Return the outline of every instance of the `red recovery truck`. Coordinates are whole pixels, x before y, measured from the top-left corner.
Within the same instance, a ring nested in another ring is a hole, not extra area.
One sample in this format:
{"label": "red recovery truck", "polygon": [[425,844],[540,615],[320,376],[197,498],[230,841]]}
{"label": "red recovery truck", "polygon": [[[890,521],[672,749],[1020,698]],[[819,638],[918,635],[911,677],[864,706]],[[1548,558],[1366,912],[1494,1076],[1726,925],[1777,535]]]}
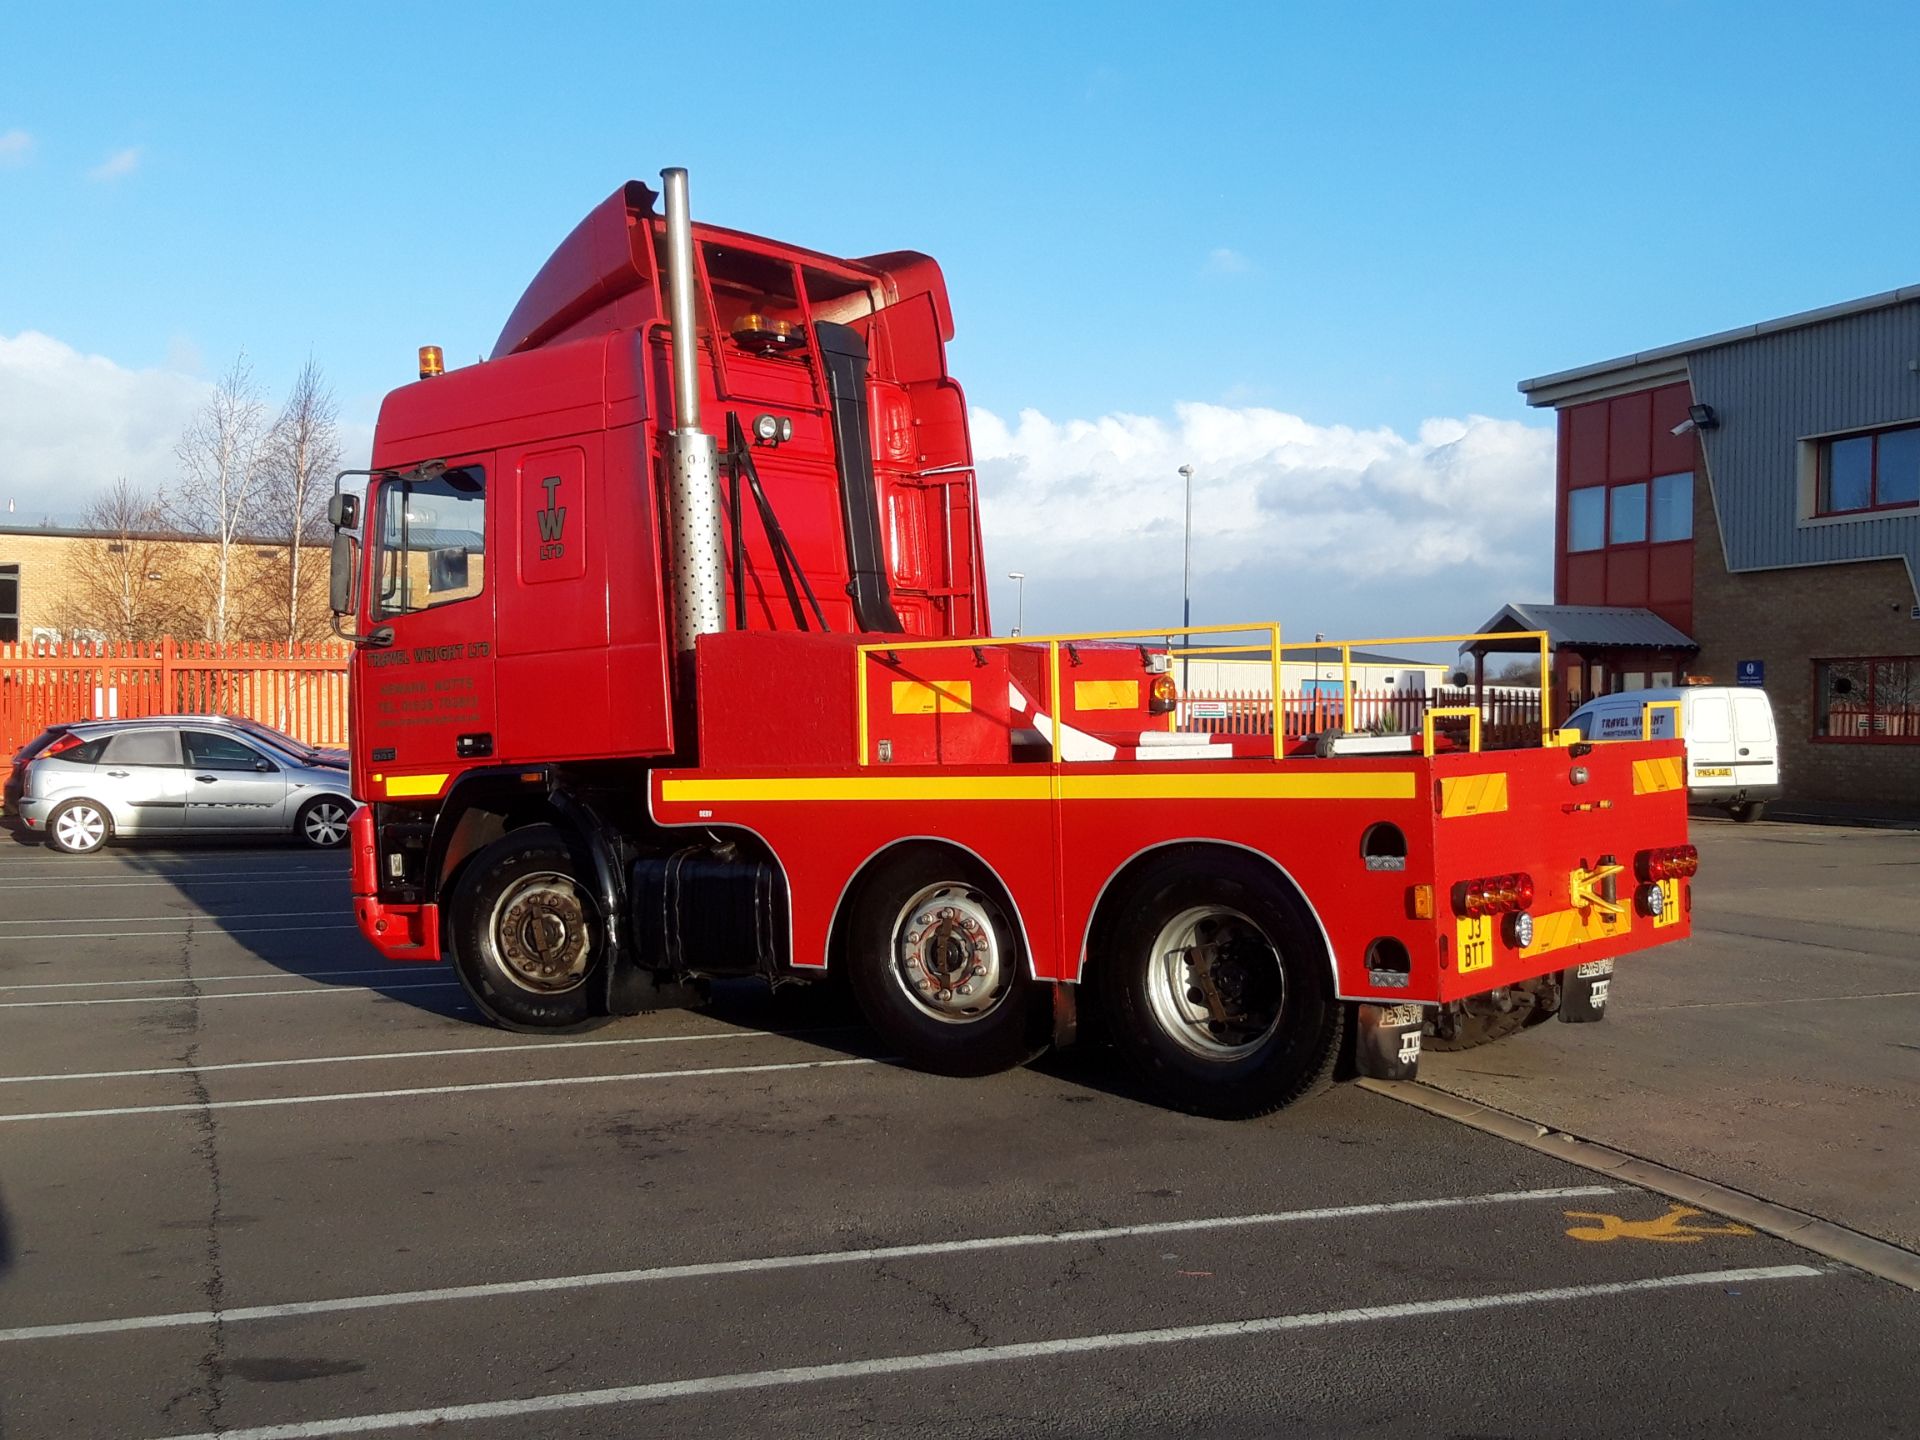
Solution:
{"label": "red recovery truck", "polygon": [[359,928],[391,960],[450,962],[480,1010],[505,1027],[540,1030],[694,1000],[711,977],[844,978],[893,1053],[932,1071],[976,1075],[1023,1063],[1093,1019],[1151,1090],[1176,1106],[1225,1117],[1263,1114],[1314,1090],[1339,1068],[1411,1075],[1424,1031],[1454,1043],[1526,1018],[1599,1019],[1616,958],[1690,933],[1683,746],[1674,739],[1592,745],[1544,730],[1538,748],[1481,750],[1476,712],[1461,745],[1423,735],[1222,736],[1174,731],[1172,656],[1255,645],[1272,660],[1276,695],[1285,645],[1276,624],[1167,632],[1002,638],[990,632],[978,500],[963,395],[944,364],[953,324],[940,268],[911,251],[845,260],[689,220],[685,171],[667,170],[663,193],[629,182],[579,223],[526,289],[487,361],[443,374],[436,349],[382,407],[364,492],[336,487],[333,610],[357,646],[352,669],[353,887]]}

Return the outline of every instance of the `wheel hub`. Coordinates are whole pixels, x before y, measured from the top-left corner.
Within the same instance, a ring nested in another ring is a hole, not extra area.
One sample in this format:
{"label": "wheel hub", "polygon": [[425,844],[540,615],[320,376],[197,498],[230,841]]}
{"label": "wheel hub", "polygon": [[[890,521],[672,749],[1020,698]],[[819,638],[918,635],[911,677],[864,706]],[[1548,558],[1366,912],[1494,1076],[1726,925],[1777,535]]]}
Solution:
{"label": "wheel hub", "polygon": [[995,1007],[1004,994],[1010,977],[1006,971],[991,901],[978,892],[962,885],[941,885],[922,890],[901,911],[894,928],[895,975],[908,997],[933,1017],[953,1021],[975,1020]]}
{"label": "wheel hub", "polygon": [[1255,1051],[1277,1027],[1284,998],[1284,982],[1277,951],[1258,925],[1241,913],[1218,906],[1184,911],[1165,924],[1154,944],[1148,993],[1156,1020],[1174,1040],[1193,1053],[1212,1060],[1234,1060]]}
{"label": "wheel hub", "polygon": [[546,992],[569,989],[581,982],[591,958],[592,927],[580,895],[566,877],[546,874],[525,877],[503,895],[494,913],[493,936],[496,950],[512,979],[526,988]]}

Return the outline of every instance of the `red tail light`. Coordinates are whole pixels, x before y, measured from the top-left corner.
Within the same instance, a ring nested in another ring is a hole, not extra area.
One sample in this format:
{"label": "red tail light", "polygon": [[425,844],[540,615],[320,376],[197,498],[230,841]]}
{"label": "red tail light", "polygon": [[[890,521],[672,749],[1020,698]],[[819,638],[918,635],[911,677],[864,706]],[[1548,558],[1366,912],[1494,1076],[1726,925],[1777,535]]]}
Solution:
{"label": "red tail light", "polygon": [[42,750],[38,758],[51,758],[80,747],[85,742],[78,736],[69,731]]}
{"label": "red tail light", "polygon": [[1535,895],[1534,883],[1530,875],[1522,872],[1476,879],[1459,883],[1454,888],[1453,901],[1457,913],[1467,916],[1482,916],[1520,912],[1530,909]]}
{"label": "red tail light", "polygon": [[1698,870],[1698,855],[1696,846],[1690,844],[1640,852],[1636,858],[1636,872],[1641,880],[1651,883],[1669,879],[1692,877]]}

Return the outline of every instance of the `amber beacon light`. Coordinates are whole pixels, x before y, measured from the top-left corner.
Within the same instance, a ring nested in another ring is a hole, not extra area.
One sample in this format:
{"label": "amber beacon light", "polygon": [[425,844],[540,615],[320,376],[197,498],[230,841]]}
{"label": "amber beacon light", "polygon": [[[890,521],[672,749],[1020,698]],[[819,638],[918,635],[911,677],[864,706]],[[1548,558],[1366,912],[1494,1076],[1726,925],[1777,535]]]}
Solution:
{"label": "amber beacon light", "polygon": [[421,380],[441,376],[444,371],[443,353],[442,348],[436,345],[425,345],[418,348],[418,375]]}

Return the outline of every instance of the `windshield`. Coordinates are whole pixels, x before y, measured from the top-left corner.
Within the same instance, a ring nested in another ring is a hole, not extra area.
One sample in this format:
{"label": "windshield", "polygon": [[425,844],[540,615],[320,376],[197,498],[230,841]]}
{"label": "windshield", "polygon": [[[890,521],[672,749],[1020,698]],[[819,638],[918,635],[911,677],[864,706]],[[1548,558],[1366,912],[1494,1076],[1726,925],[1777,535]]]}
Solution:
{"label": "windshield", "polygon": [[317,749],[261,722],[242,717],[232,717],[231,722],[235,727],[264,742],[288,754],[310,761],[320,759],[320,753]]}
{"label": "windshield", "polygon": [[479,466],[466,466],[429,477],[395,476],[380,484],[376,607],[379,617],[404,615],[472,598],[483,592],[485,575],[484,476]]}

